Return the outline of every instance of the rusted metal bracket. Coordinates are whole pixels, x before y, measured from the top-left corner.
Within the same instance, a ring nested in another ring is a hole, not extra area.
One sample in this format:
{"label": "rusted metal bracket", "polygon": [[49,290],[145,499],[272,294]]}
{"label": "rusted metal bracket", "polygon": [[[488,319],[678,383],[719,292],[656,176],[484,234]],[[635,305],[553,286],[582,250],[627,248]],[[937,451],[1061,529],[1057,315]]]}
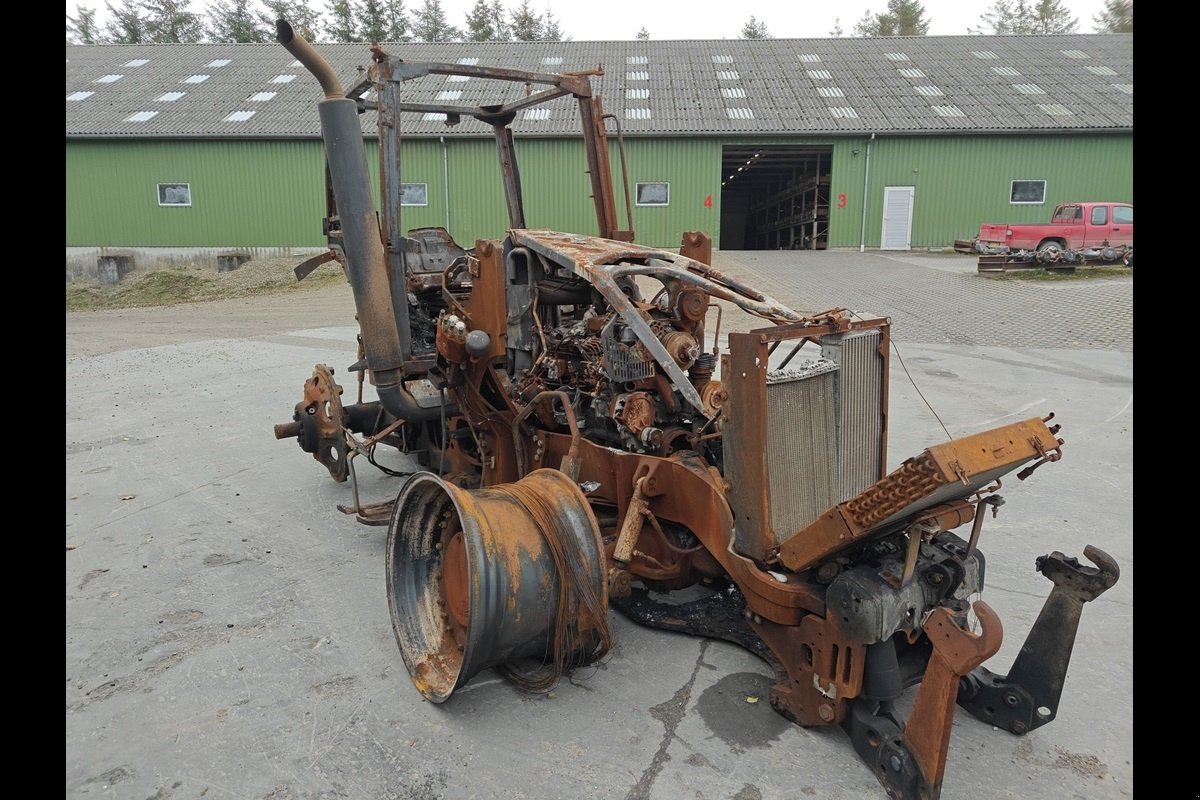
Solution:
{"label": "rusted metal bracket", "polygon": [[957,701],[971,714],[991,724],[1019,735],[1049,723],[1056,715],[1084,603],[1093,600],[1117,582],[1120,572],[1116,560],[1098,548],[1089,545],[1084,548],[1084,554],[1096,567],[1081,565],[1077,559],[1056,551],[1036,559],[1037,569],[1053,582],[1054,586],[1007,675],[998,675],[980,666],[961,681]]}
{"label": "rusted metal bracket", "polygon": [[293,271],[296,277],[297,281],[301,281],[323,264],[336,259],[336,254],[330,250],[308,259],[296,266]]}
{"label": "rusted metal bracket", "polygon": [[395,503],[395,499],[365,505],[361,503],[353,460],[361,453],[367,453],[380,441],[404,425],[406,420],[399,419],[360,443],[348,430],[345,434],[349,452],[345,460],[352,490],[353,506],[338,504],[337,509],[346,515],[355,515],[359,523],[375,526],[383,526],[388,524]]}
{"label": "rusted metal bracket", "polygon": [[572,404],[568,395],[561,391],[544,391],[537,394],[513,420],[512,431],[519,478],[526,474],[524,459],[524,440],[521,435],[521,424],[535,409],[542,400],[554,398],[560,401],[571,435],[571,443],[567,454],[562,457],[559,469],[574,481],[579,481],[579,443],[581,434]]}
{"label": "rusted metal bracket", "polygon": [[980,499],[977,505],[965,558],[970,558],[975,551],[979,540],[984,517],[985,509],[991,506],[993,518],[997,515],[999,507],[1005,503],[1004,498],[998,495],[992,495]]}
{"label": "rusted metal bracket", "polygon": [[637,539],[640,533],[644,518],[650,515],[648,508],[648,503],[642,487],[649,478],[641,477],[635,481],[634,488],[613,554],[613,559],[622,565],[626,565],[631,561]]}
{"label": "rusted metal bracket", "polygon": [[920,773],[921,797],[938,798],[943,781],[959,683],[961,679],[997,652],[1002,644],[1003,632],[999,616],[984,601],[977,601],[973,607],[979,626],[979,634],[974,634],[964,628],[965,607],[960,614],[946,607],[940,607],[932,612],[923,627],[934,649],[929,660],[904,731],[903,744],[912,756]]}

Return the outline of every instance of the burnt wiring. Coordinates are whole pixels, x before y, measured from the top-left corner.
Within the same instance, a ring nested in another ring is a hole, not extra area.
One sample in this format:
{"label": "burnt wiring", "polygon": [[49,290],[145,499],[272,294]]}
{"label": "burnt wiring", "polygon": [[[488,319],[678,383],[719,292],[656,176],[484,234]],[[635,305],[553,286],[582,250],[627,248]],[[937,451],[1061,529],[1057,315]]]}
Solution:
{"label": "burnt wiring", "polygon": [[405,477],[414,474],[415,471],[394,470],[379,463],[375,460],[375,452],[376,444],[373,444],[366,448],[366,454],[368,462],[386,475],[394,477]]}
{"label": "burnt wiring", "polygon": [[[386,475],[394,477],[406,477],[415,473],[414,471],[396,470],[385,466],[379,463],[375,460],[375,449],[379,442],[373,437],[370,438],[365,448],[361,448],[365,454],[369,463]],[[381,406],[378,412],[373,429],[377,431],[383,430],[383,426],[385,411]]]}
{"label": "burnt wiring", "polygon": [[[907,377],[917,394],[939,424],[948,439],[953,438],[944,423],[931,404],[921,391],[908,369],[898,348],[894,337],[889,337],[890,345]],[[856,318],[862,320],[862,317],[852,311],[849,313]]]}

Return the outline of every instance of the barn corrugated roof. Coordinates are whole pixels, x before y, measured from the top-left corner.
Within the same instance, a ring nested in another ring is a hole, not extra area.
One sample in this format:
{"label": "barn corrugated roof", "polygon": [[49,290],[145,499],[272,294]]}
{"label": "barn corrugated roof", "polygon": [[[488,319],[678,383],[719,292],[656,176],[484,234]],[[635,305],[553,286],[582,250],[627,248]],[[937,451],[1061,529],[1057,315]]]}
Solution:
{"label": "barn corrugated roof", "polygon": [[[626,135],[842,134],[1030,133],[1133,130],[1132,34],[1031,36],[951,36],[756,40],[406,43],[383,44],[386,52],[408,61],[460,62],[540,72],[579,71],[603,67],[605,75],[591,78],[608,111],[616,115]],[[66,45],[66,137],[203,138],[224,137],[279,138],[320,136],[316,104],[323,96],[315,79],[278,44],[199,44],[191,45]],[[519,84],[429,76],[402,84],[407,102],[473,105],[513,100],[525,93]],[[577,134],[577,108],[570,100],[557,100],[518,116],[512,127],[521,136]],[[363,78],[371,53],[365,44],[318,44],[317,48],[349,88]],[[488,135],[490,128],[470,118],[448,128],[441,119],[409,114],[403,132],[411,136]],[[374,133],[373,115],[368,114],[363,129]]]}

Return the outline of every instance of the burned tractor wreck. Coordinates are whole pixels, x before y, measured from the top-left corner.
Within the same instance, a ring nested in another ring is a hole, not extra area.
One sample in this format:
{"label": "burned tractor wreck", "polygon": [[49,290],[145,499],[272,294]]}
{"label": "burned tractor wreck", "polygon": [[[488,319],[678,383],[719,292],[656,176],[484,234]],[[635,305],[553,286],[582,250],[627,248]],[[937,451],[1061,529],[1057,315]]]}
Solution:
{"label": "burned tractor wreck", "polygon": [[[930,447],[888,473],[886,455],[890,320],[837,308],[801,314],[711,266],[711,243],[704,233],[683,233],[679,251],[635,245],[631,224],[618,228],[604,111],[585,73],[553,74],[397,59],[375,46],[366,80],[344,92],[329,64],[282,20],[277,39],[319,79],[326,98],[318,103],[330,180],[327,253],[296,269],[299,277],[321,260],[337,259],[352,285],[360,330],[359,401],[347,404],[330,368],[317,365],[290,420],[274,427],[277,439],[293,438],[339,481],[350,481],[354,501],[340,507],[363,523],[387,527],[386,586],[395,638],[415,686],[424,697],[440,704],[482,670],[495,667],[528,691],[548,690],[566,670],[601,659],[611,645],[610,606],[645,625],[738,642],[773,668],[772,708],[801,726],[840,726],[891,798],[939,797],[956,704],[990,724],[1021,735],[1054,719],[1083,606],[1118,580],[1117,564],[1097,548],[1084,550],[1094,568],[1056,551],[1037,559],[1037,568],[1054,583],[1044,608],[1007,676],[982,666],[1002,644],[1001,620],[986,603],[969,601],[985,584],[982,523],[1003,502],[997,492],[1011,472],[1022,480],[1063,453],[1058,424],[1036,417]],[[405,112],[446,114],[448,123],[471,117],[493,128],[510,222],[504,236],[462,248],[442,229],[401,230],[399,186],[400,117]],[[510,124],[520,109],[566,96],[577,102],[599,236],[547,231],[527,226]],[[400,99],[404,83],[431,75],[462,75],[526,89],[515,99],[481,107],[420,105]],[[354,462],[381,447],[407,454],[421,464],[391,499],[362,502]],[[379,115],[382,205],[378,215],[370,188],[359,115]],[[901,720],[896,702],[915,685],[911,711]],[[361,397],[365,378],[378,399]]]}

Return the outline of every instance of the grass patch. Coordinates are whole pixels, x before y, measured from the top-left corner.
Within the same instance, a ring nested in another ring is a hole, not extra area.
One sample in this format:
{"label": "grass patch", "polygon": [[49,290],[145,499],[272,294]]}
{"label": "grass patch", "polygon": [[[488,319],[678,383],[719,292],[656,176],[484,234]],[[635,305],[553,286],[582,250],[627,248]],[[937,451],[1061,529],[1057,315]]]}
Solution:
{"label": "grass patch", "polygon": [[992,273],[983,271],[977,274],[992,280],[1025,281],[1074,281],[1113,277],[1132,277],[1133,272],[1130,268],[1122,266],[1077,266],[1074,273],[1048,271],[1044,269],[1014,270]]}
{"label": "grass patch", "polygon": [[236,270],[221,273],[213,266],[188,266],[167,268],[146,272],[132,272],[115,285],[100,285],[96,280],[76,280],[66,285],[66,311],[80,311],[168,306],[188,303],[230,299],[257,295],[312,290],[347,281],[340,267],[335,261],[322,265],[300,282],[292,271],[302,258],[252,260]]}

